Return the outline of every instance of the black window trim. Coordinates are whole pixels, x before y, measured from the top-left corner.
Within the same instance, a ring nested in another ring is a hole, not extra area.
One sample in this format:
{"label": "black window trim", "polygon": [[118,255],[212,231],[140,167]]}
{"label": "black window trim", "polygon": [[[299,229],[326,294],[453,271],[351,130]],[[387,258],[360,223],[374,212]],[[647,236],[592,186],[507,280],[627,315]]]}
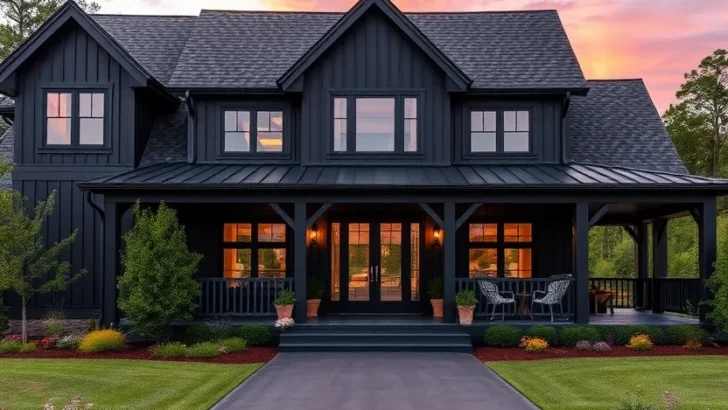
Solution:
{"label": "black window trim", "polygon": [[[537,278],[535,265],[536,255],[536,250],[534,238],[535,232],[535,223],[524,219],[500,219],[496,220],[490,219],[475,219],[468,222],[466,231],[467,237],[467,250],[468,254],[467,259],[469,262],[469,253],[471,249],[495,249],[497,256],[497,278],[505,278],[505,249],[531,249],[531,278]],[[497,225],[497,240],[494,242],[476,242],[470,241],[469,230],[471,224],[493,224]],[[531,224],[531,242],[505,242],[505,224]],[[469,266],[466,272],[469,277]]]}
{"label": "black window trim", "polygon": [[[536,159],[537,156],[534,150],[534,109],[532,105],[493,105],[473,104],[464,106],[464,111],[462,129],[463,129],[461,141],[463,159],[481,159],[488,158],[495,159],[500,158],[531,159]],[[504,151],[505,132],[504,125],[504,111],[525,111],[529,112],[529,151],[518,152],[512,151]],[[471,151],[471,122],[472,112],[496,112],[496,151],[490,152],[475,152]]]}
{"label": "black window trim", "polygon": [[[41,83],[39,87],[41,106],[43,115],[42,134],[38,152],[43,153],[72,153],[76,154],[89,153],[112,153],[111,137],[113,118],[112,105],[113,83]],[[54,93],[70,93],[72,102],[71,119],[71,140],[69,145],[47,144],[48,102],[48,94]],[[80,97],[82,93],[104,93],[103,144],[80,144]]]}
{"label": "black window trim", "polygon": [[[225,269],[224,262],[224,254],[226,249],[251,249],[251,274],[250,278],[259,278],[258,251],[262,249],[285,249],[286,253],[286,277],[291,277],[294,271],[290,268],[292,265],[293,251],[291,238],[293,233],[292,229],[284,222],[264,219],[259,219],[255,221],[245,221],[223,222],[221,235],[220,266],[220,275],[224,278]],[[251,242],[226,242],[224,239],[224,226],[228,224],[237,224],[235,225],[247,224],[251,224]],[[286,237],[284,242],[261,242],[258,238],[259,224],[277,224],[285,226],[285,233]]]}
{"label": "black window trim", "polygon": [[[216,124],[217,144],[217,159],[248,159],[252,158],[265,159],[292,159],[293,145],[292,137],[293,131],[291,117],[291,110],[289,105],[283,102],[279,103],[274,102],[258,103],[253,102],[247,103],[238,102],[220,104]],[[250,146],[251,150],[247,152],[226,152],[224,144],[225,142],[225,111],[246,111],[250,112]],[[261,152],[257,151],[257,139],[258,135],[257,124],[257,112],[273,112],[277,111],[282,112],[283,117],[282,138],[282,152]]]}
{"label": "black window trim", "polygon": [[[425,89],[393,89],[371,90],[354,90],[342,89],[340,90],[329,90],[327,126],[328,132],[328,138],[326,158],[337,160],[354,160],[359,159],[363,160],[382,159],[388,160],[397,159],[411,160],[416,159],[423,159],[425,155],[423,132],[423,108],[425,104]],[[357,98],[395,98],[395,150],[390,152],[380,151],[356,152],[356,102]],[[347,98],[347,151],[338,152],[334,150],[334,102],[335,98]],[[404,102],[405,98],[417,98],[417,151],[404,151]]]}

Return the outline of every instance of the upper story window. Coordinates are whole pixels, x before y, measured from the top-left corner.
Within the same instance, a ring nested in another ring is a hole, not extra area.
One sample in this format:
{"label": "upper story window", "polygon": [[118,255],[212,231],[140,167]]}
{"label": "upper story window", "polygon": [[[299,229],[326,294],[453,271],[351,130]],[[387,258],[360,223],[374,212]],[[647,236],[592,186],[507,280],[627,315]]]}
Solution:
{"label": "upper story window", "polygon": [[414,97],[401,97],[373,96],[371,97],[334,97],[333,102],[333,148],[335,153],[418,153],[418,99]]}
{"label": "upper story window", "polygon": [[469,141],[470,153],[527,153],[531,152],[530,111],[526,110],[471,110],[470,115],[470,136]]}
{"label": "upper story window", "polygon": [[269,152],[278,153],[283,152],[283,111],[245,110],[225,110],[224,115],[224,130],[223,153],[265,153]]}
{"label": "upper story window", "polygon": [[46,114],[45,147],[95,147],[104,146],[107,139],[106,123],[105,118],[106,93],[97,91],[47,91],[46,96]]}

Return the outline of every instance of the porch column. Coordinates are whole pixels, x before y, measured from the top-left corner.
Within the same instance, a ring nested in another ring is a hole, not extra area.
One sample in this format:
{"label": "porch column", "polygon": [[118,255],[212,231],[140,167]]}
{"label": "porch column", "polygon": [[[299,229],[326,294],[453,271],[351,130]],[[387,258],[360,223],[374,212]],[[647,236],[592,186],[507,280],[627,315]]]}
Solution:
{"label": "porch column", "polygon": [[444,322],[455,322],[456,318],[455,293],[456,263],[456,211],[454,202],[446,202],[444,205],[444,216],[443,220],[444,224],[443,263],[444,301],[443,318]]}
{"label": "porch column", "polygon": [[589,230],[590,222],[588,202],[577,202],[575,214],[575,233],[574,250],[576,282],[576,291],[575,322],[581,324],[587,324],[589,320],[589,275],[588,268]]}
{"label": "porch column", "polygon": [[296,202],[294,212],[294,281],[295,297],[294,320],[298,323],[306,323],[307,296],[307,252],[306,237],[307,223],[306,202]]}
{"label": "porch column", "polygon": [[649,289],[647,285],[649,278],[649,227],[648,223],[640,223],[637,227],[637,235],[636,254],[637,258],[636,265],[637,276],[635,302],[635,308],[648,308],[648,302],[651,299],[645,294]]}
{"label": "porch column", "polygon": [[[716,261],[716,238],[717,234],[716,223],[716,200],[714,198],[704,201],[701,205],[699,215],[699,275],[701,280],[700,295],[701,301],[706,301],[710,296],[710,292],[706,285],[706,281],[711,277],[714,271],[714,265]],[[700,321],[705,323],[707,311],[705,306],[701,304],[699,308]]]}
{"label": "porch column", "polygon": [[661,288],[660,287],[661,283],[660,279],[667,277],[667,220],[663,219],[657,219],[652,222],[652,241],[653,263],[652,298],[652,309],[653,313],[664,313]]}
{"label": "porch column", "polygon": [[104,328],[119,325],[119,318],[117,308],[117,277],[119,265],[119,239],[121,212],[119,205],[115,202],[105,201],[104,206],[103,238],[102,253],[103,266],[101,292],[101,323]]}

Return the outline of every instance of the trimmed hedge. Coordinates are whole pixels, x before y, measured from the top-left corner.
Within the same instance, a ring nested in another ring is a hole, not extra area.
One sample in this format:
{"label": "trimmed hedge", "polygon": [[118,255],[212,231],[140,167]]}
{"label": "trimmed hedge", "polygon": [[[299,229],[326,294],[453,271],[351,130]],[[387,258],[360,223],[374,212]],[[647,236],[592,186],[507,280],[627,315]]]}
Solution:
{"label": "trimmed hedge", "polygon": [[663,330],[659,327],[655,326],[639,325],[635,325],[631,326],[614,326],[611,330],[615,345],[627,345],[632,337],[639,334],[646,334],[654,344],[663,344],[665,339]]}
{"label": "trimmed hedge", "polygon": [[248,346],[259,346],[266,345],[270,340],[271,336],[268,326],[263,324],[250,324],[236,327],[218,328],[204,324],[190,326],[185,330],[184,341],[190,344],[207,342],[231,338],[240,338],[245,340]]}
{"label": "trimmed hedge", "polygon": [[693,340],[701,342],[704,342],[706,335],[704,331],[700,327],[692,325],[675,325],[670,327],[669,327],[665,333],[665,338],[667,343],[673,345],[685,345],[689,340]]}
{"label": "trimmed hedge", "polygon": [[485,342],[487,346],[502,347],[517,347],[519,346],[522,334],[518,328],[506,325],[496,325],[485,329]]}
{"label": "trimmed hedge", "polygon": [[524,334],[524,336],[535,337],[543,339],[551,346],[557,345],[558,341],[558,334],[556,328],[552,326],[540,325],[536,325],[529,328]]}
{"label": "trimmed hedge", "polygon": [[248,346],[259,346],[266,345],[270,340],[270,332],[268,326],[261,324],[252,324],[248,325],[244,325],[239,327],[234,330],[234,336],[242,338],[246,341]]}
{"label": "trimmed hedge", "polygon": [[573,347],[575,346],[577,342],[586,340],[592,343],[597,341],[602,340],[602,336],[597,328],[584,326],[573,326],[566,326],[561,329],[559,337],[561,344],[566,346]]}
{"label": "trimmed hedge", "polygon": [[211,342],[204,342],[202,343],[198,343],[191,346],[186,349],[186,357],[215,357],[220,355],[221,353],[219,345]]}

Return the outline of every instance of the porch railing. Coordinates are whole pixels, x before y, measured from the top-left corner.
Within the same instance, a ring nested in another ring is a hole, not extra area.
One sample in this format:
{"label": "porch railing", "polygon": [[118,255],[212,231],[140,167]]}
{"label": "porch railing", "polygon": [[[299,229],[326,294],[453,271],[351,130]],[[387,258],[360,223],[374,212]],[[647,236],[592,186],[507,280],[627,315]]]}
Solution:
{"label": "porch railing", "polygon": [[615,308],[628,308],[649,309],[657,307],[660,311],[658,304],[662,305],[662,310],[679,313],[690,314],[697,314],[697,309],[701,298],[700,294],[701,282],[699,278],[663,278],[657,279],[653,286],[653,278],[590,278],[590,286],[603,291],[608,291],[612,293],[612,298],[608,304]]}
{"label": "porch railing", "polygon": [[199,299],[199,315],[204,316],[262,316],[275,315],[275,309],[273,303],[281,291],[294,289],[294,278],[241,278],[237,279],[217,278],[200,278],[202,292]]}
{"label": "porch railing", "polygon": [[701,283],[700,279],[694,278],[664,278],[658,280],[659,291],[661,296],[662,304],[665,311],[696,315],[698,314],[698,309],[701,298]]}
{"label": "porch railing", "polygon": [[[476,318],[490,317],[494,306],[489,304],[479,289],[477,282],[485,279],[495,284],[500,292],[511,291],[515,295],[516,303],[498,306],[496,316],[500,316],[502,308],[505,308],[505,318],[530,320],[531,316],[535,317],[550,317],[549,309],[536,304],[532,312],[530,311],[532,299],[535,291],[546,292],[549,283],[555,280],[548,278],[520,279],[506,278],[480,278],[476,279],[466,278],[456,278],[456,292],[467,289],[475,291],[479,301],[475,313]],[[558,305],[554,309],[554,317],[573,319],[575,312],[575,281],[572,277],[566,293],[562,299],[563,312],[558,312]]]}

